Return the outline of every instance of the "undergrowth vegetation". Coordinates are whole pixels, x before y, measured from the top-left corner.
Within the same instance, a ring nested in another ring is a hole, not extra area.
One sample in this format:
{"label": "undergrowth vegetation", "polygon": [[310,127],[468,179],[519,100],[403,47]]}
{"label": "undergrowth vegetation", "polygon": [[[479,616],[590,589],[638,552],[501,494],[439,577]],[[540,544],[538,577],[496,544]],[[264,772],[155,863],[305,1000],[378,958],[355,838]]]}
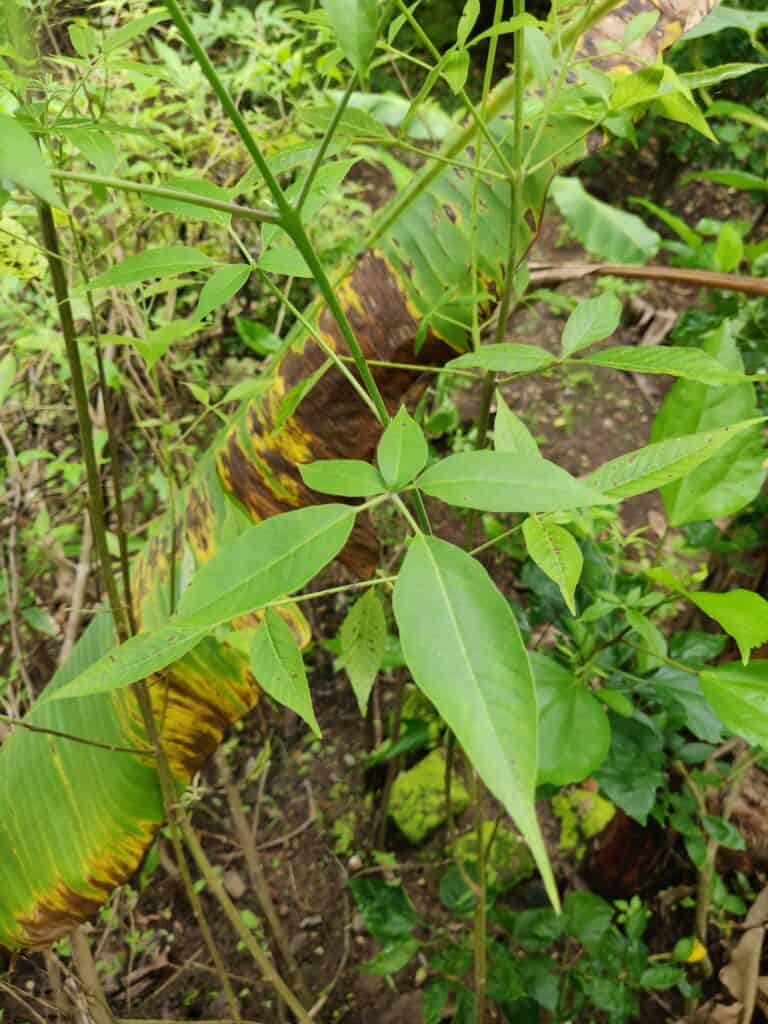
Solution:
{"label": "undergrowth vegetation", "polygon": [[768,49],[760,5],[587,0],[552,3],[342,0],[235,3],[8,0],[0,20],[0,443],[0,1022],[140,1020],[517,1022],[760,1021],[768,1012],[761,943],[766,919],[768,625],[765,474],[768,407]]}

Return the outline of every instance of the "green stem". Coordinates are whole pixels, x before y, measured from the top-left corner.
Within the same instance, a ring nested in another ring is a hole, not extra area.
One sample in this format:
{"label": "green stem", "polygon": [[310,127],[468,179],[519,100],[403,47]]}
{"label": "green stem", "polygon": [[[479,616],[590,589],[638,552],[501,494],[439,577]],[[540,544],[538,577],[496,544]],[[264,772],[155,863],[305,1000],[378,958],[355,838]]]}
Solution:
{"label": "green stem", "polygon": [[313,1020],[296,996],[279,975],[270,959],[262,949],[254,935],[245,924],[208,859],[194,831],[187,821],[183,819],[182,826],[186,843],[195,862],[209,889],[220,905],[236,933],[254,959],[265,981],[273,987],[284,1001],[301,1024],[314,1024]]}
{"label": "green stem", "polygon": [[351,78],[327,128],[305,178],[295,205],[296,212],[300,213],[311,189],[312,184],[321,165],[323,160],[353,93],[357,82],[357,74]]}
{"label": "green stem", "polygon": [[[370,249],[376,242],[414,201],[421,194],[426,191],[442,169],[438,163],[431,163],[414,179],[393,204],[388,205],[363,243],[363,249]],[[575,39],[577,40],[603,17],[620,4],[621,0],[599,0],[590,13],[584,15],[576,22],[565,28],[556,42],[564,51]],[[487,121],[492,120],[509,105],[516,88],[514,75],[502,81],[491,95],[487,110]],[[439,153],[441,157],[451,158],[466,148],[474,140],[479,127],[473,122],[456,131],[445,143]],[[530,72],[526,71],[525,86],[530,79]]]}
{"label": "green stem", "polygon": [[476,905],[474,921],[474,969],[475,991],[475,1019],[478,1024],[483,1024],[485,1015],[487,975],[487,946],[486,942],[487,922],[487,903],[486,852],[484,836],[484,818],[482,806],[482,784],[476,771],[472,769],[471,773],[472,783],[472,799],[477,837],[476,853],[477,861],[477,882]]}
{"label": "green stem", "polygon": [[129,635],[129,624],[124,605],[121,601],[107,544],[107,529],[101,481],[96,461],[89,404],[65,273],[61,258],[58,237],[50,206],[46,202],[39,205],[39,219],[45,247],[49,254],[48,260],[70,372],[82,454],[88,487],[89,509],[93,533],[110,606],[118,633],[123,639]]}
{"label": "green stem", "polygon": [[[512,174],[512,167],[488,128],[484,118],[474,105],[464,89],[459,92],[462,101],[472,116],[473,124],[482,135],[488,143],[491,149],[508,175]],[[402,13],[434,60],[440,63],[443,58],[414,16],[411,9],[404,0],[398,0],[398,5]]]}
{"label": "green stem", "polygon": [[[82,454],[86,470],[92,528],[116,629],[120,638],[130,636],[130,622],[120,598],[107,545],[107,530],[101,486],[94,449],[89,405],[70,302],[67,283],[59,253],[58,237],[50,206],[41,202],[39,209],[40,223],[44,242],[50,253],[49,263],[67,355],[78,422]],[[133,687],[154,752],[166,811],[171,825],[171,832],[183,881],[206,944],[220,973],[223,988],[235,1019],[240,1020],[238,1003],[224,972],[224,966],[190,878],[174,822],[175,791],[172,776],[157,731],[146,684],[142,681]]]}
{"label": "green stem", "polygon": [[340,356],[325,340],[317,329],[290,300],[287,294],[274,283],[268,275],[259,272],[259,276],[264,284],[302,325],[313,338],[315,342],[334,363],[350,384],[364,403],[368,406],[375,416],[378,416],[378,411],[370,396],[354,375],[344,364],[352,358]]}
{"label": "green stem", "polygon": [[364,385],[375,405],[381,424],[386,425],[390,418],[382,396],[368,366],[364,353],[352,329],[345,312],[308,236],[298,213],[291,205],[269,167],[247,125],[206,53],[199,43],[177,0],[163,1],[179,31],[239,135],[271,194],[279,213],[279,221],[303,257],[349,349]]}
{"label": "green stem", "polygon": [[220,211],[238,218],[264,223],[281,224],[281,217],[273,211],[248,207],[171,188],[130,181],[125,179],[91,173],[56,170],[51,170],[52,177],[59,180],[101,186],[125,192],[131,192],[175,201],[189,205]]}
{"label": "green stem", "polygon": [[416,521],[402,499],[398,494],[392,494],[391,496],[392,500],[413,530],[415,534],[420,535],[423,531],[420,526]]}
{"label": "green stem", "polygon": [[238,1022],[242,1020],[238,1001],[227,974],[224,962],[202,906],[201,900],[192,878],[182,844],[182,838],[189,831],[194,833],[184,811],[179,805],[175,782],[155,718],[146,681],[142,681],[131,687],[137,700],[145,729],[153,747],[164,807],[175,857],[187,897],[213,963],[233,1019]]}
{"label": "green stem", "polygon": [[[700,870],[697,891],[695,922],[695,935],[706,949],[707,941],[708,920],[712,894],[712,885],[715,873],[717,855],[719,847],[717,840],[710,835],[707,843],[703,864]],[[749,768],[764,755],[762,751],[753,754],[748,748],[736,761],[729,776],[730,786],[724,799],[722,816],[725,821],[729,821],[740,793],[744,777]],[[706,977],[712,974],[712,966],[708,952],[700,966],[702,972]]]}
{"label": "green stem", "polygon": [[33,733],[52,736],[61,739],[109,751],[130,754],[134,756],[146,757],[152,755],[151,748],[141,748],[127,747],[104,743],[58,730],[37,726],[22,719],[0,714],[0,721],[13,727],[21,728]]}
{"label": "green stem", "polygon": [[107,383],[103,356],[98,339],[98,320],[92,291],[90,287],[85,254],[75,224],[65,187],[61,189],[66,206],[68,222],[74,246],[78,266],[86,287],[86,296],[90,315],[94,349],[96,358],[99,386],[103,408],[109,454],[109,470],[112,481],[114,509],[123,589],[126,613],[131,634],[138,632],[132,605],[129,562],[119,454]]}

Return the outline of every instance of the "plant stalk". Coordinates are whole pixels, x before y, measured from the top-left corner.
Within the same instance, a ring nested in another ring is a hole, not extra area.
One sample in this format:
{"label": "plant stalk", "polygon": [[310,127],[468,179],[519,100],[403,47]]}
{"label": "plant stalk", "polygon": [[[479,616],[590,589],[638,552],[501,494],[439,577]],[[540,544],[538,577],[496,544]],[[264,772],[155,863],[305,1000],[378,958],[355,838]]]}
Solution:
{"label": "plant stalk", "polygon": [[[39,209],[40,225],[48,257],[71,376],[83,459],[86,471],[92,529],[117,633],[122,640],[131,634],[131,624],[125,607],[121,602],[107,544],[107,530],[101,483],[96,462],[89,405],[71,307],[66,277],[60,255],[58,237],[50,206],[41,202]],[[239,1007],[205,917],[185,860],[177,830],[174,826],[176,798],[173,779],[157,731],[146,684],[142,681],[133,687],[157,761],[158,774],[181,873],[189,899],[218,972],[234,1018],[240,1020]]]}
{"label": "plant stalk", "polygon": [[390,418],[382,396],[368,366],[362,349],[352,329],[346,314],[306,232],[299,213],[293,208],[269,166],[241,114],[205,51],[198,41],[177,0],[164,0],[165,5],[178,29],[244,144],[272,196],[279,214],[279,221],[303,257],[348,347],[364,385],[375,405],[382,425],[386,425]]}
{"label": "plant stalk", "polygon": [[275,907],[264,872],[262,863],[247,821],[239,789],[232,776],[225,750],[220,750],[216,759],[218,768],[225,792],[232,821],[244,855],[250,880],[281,956],[287,968],[298,995],[304,1005],[308,1007],[312,1005],[312,998],[302,971],[291,947],[290,942]]}
{"label": "plant stalk", "polygon": [[101,482],[95,456],[90,409],[80,357],[64,266],[61,258],[58,237],[50,205],[42,202],[39,206],[39,220],[47,255],[70,372],[82,452],[88,486],[89,508],[94,540],[100,561],[104,582],[118,635],[124,640],[131,633],[125,607],[120,598],[107,543],[107,528]]}
{"label": "plant stalk", "polygon": [[50,173],[53,178],[60,180],[99,186],[125,192],[129,192],[156,197],[222,212],[237,218],[263,223],[281,224],[281,218],[275,211],[253,208],[162,186],[157,186],[115,177],[101,175],[88,172],[77,172],[52,169]]}

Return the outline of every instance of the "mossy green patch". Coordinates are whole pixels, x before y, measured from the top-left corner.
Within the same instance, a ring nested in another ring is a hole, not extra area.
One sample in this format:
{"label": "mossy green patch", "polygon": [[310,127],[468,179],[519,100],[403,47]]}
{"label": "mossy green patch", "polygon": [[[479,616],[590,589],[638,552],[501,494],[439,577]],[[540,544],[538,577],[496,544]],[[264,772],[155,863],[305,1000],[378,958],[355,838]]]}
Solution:
{"label": "mossy green patch", "polygon": [[356,834],[356,816],[353,810],[336,817],[331,828],[331,832],[334,842],[334,852],[338,854],[343,855],[350,853],[354,845]]}
{"label": "mossy green patch", "polygon": [[[444,822],[446,817],[444,793],[445,755],[441,748],[433,751],[412,768],[399,774],[393,786],[390,799],[389,814],[402,833],[414,844],[422,842],[429,832]],[[454,774],[451,787],[451,805],[453,813],[460,813],[470,804],[469,795],[459,779]]]}
{"label": "mossy green patch", "polygon": [[[488,885],[501,892],[511,888],[532,876],[535,870],[535,861],[524,841],[513,830],[500,825],[497,829],[493,821],[484,821],[482,829],[483,841],[486,852],[486,877]],[[454,854],[471,869],[475,869],[477,862],[478,834],[476,829],[458,838],[454,845]]]}
{"label": "mossy green patch", "polygon": [[566,851],[573,851],[579,860],[586,851],[587,840],[600,833],[608,824],[614,816],[615,808],[612,803],[591,790],[582,788],[575,788],[555,795],[551,801],[553,810],[561,823],[559,849]]}

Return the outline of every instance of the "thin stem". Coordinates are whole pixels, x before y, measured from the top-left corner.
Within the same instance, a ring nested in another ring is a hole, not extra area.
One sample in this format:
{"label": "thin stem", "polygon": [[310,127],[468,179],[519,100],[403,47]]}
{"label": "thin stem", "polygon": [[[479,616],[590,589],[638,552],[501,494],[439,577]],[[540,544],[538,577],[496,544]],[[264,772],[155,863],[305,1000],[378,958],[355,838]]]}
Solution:
{"label": "thin stem", "polygon": [[393,502],[411,527],[415,534],[419,535],[423,532],[421,528],[414,518],[402,499],[398,494],[392,494],[391,497]]}
{"label": "thin stem", "polygon": [[[392,204],[388,205],[361,246],[365,249],[371,248],[376,242],[414,201],[418,196],[427,190],[442,169],[440,165],[433,162],[424,169]],[[592,26],[619,4],[619,0],[599,0],[591,13],[582,15],[577,21],[564,29],[556,42],[563,49],[567,48],[574,39],[578,39]],[[487,121],[492,120],[509,105],[516,89],[515,76],[510,76],[501,83],[491,95],[487,110]],[[444,144],[439,155],[450,158],[465,149],[474,139],[478,131],[478,127],[474,122],[457,130]],[[530,79],[532,73],[526,68],[524,84]]]}
{"label": "thin stem", "polygon": [[34,725],[26,721],[2,714],[0,714],[0,721],[13,727],[18,727],[35,734],[46,735],[115,753],[124,753],[136,756],[152,756],[152,748],[129,747],[105,743],[50,728]]}
{"label": "thin stem", "polygon": [[270,169],[247,125],[207,55],[196,38],[177,0],[163,0],[174,22],[239,135],[266,184],[277,207],[281,224],[303,257],[349,349],[364,385],[375,405],[382,425],[386,425],[390,418],[386,405],[368,366],[364,353],[354,333],[344,310],[307,234],[299,215],[290,204],[277,180]]}
{"label": "thin stem", "polygon": [[371,397],[344,363],[353,357],[342,357],[330,346],[317,329],[290,300],[286,293],[275,284],[268,275],[260,273],[261,280],[312,336],[316,343],[333,362],[345,377],[361,399],[378,419],[378,411]]}
{"label": "thin stem", "polygon": [[256,847],[247,821],[239,788],[232,776],[225,750],[220,750],[216,757],[217,764],[226,795],[232,821],[244,855],[250,880],[281,956],[288,970],[299,996],[304,1004],[308,1006],[312,1005],[312,999],[300,966],[295,956],[272,899],[259,853]]}
{"label": "thin stem", "polygon": [[[480,380],[483,376],[482,372],[459,368],[443,367],[433,367],[421,364],[416,364],[383,360],[368,359],[368,364],[372,366],[410,371],[416,373],[447,374],[445,375],[461,376]],[[347,356],[338,357],[345,361],[351,361],[351,357]]]}
{"label": "thin stem", "polygon": [[39,205],[39,217],[44,243],[50,255],[48,259],[72,383],[82,453],[88,486],[89,506],[94,539],[110,604],[118,634],[124,638],[129,635],[129,624],[125,609],[120,599],[107,542],[107,530],[101,482],[95,457],[90,410],[64,268],[60,256],[58,237],[50,206],[46,202]]}
{"label": "thin stem", "polygon": [[134,617],[131,597],[130,574],[119,458],[116,435],[110,402],[103,357],[98,337],[98,321],[84,253],[69,204],[66,189],[62,188],[62,194],[67,207],[67,215],[78,265],[86,287],[86,294],[89,310],[98,375],[109,453],[109,471],[112,479],[114,507],[125,607],[131,633],[136,633],[137,627]]}
{"label": "thin stem", "polygon": [[219,903],[233,928],[254,959],[265,981],[271,984],[302,1024],[313,1024],[313,1020],[294,993],[284,982],[252,933],[242,920],[206,855],[194,831],[186,819],[182,819],[184,838],[188,848],[209,889]]}
{"label": "thin stem", "polygon": [[[460,98],[471,114],[474,124],[485,139],[506,173],[511,176],[513,168],[488,128],[484,118],[477,109],[463,88],[459,92]],[[402,13],[432,57],[440,64],[443,58],[432,41],[413,15],[412,10],[404,0],[398,0],[398,5]]]}
{"label": "thin stem", "polygon": [[87,938],[81,926],[74,929],[70,936],[73,961],[84,989],[88,1004],[88,1008],[94,1024],[114,1024],[114,1019],[106,999],[93,955]]}
{"label": "thin stem", "polygon": [[309,194],[314,180],[349,102],[357,83],[357,76],[355,73],[350,80],[339,103],[336,108],[304,180],[295,205],[296,212],[300,213]]}
{"label": "thin stem", "polygon": [[51,170],[51,174],[55,179],[93,185],[97,185],[125,192],[129,192],[157,197],[227,213],[234,217],[264,223],[281,224],[281,217],[275,212],[241,205],[163,186],[152,185],[109,176],[105,176],[92,173],[57,170]]}
{"label": "thin stem", "polygon": [[188,831],[194,833],[178,801],[175,783],[154,715],[148,688],[146,682],[142,681],[133,685],[132,690],[136,696],[145,729],[153,745],[163,801],[175,857],[187,897],[214,965],[232,1016],[236,1022],[241,1022],[239,1003],[227,974],[224,962],[202,906],[199,894],[193,882],[182,844],[182,836],[186,837]]}
{"label": "thin stem", "polygon": [[[708,921],[717,856],[719,845],[716,839],[710,835],[706,848],[703,865],[700,870],[697,891],[695,922],[695,935],[706,949]],[[729,776],[730,787],[724,799],[722,816],[725,821],[729,821],[740,793],[743,780],[750,767],[764,756],[762,751],[753,754],[748,748],[736,761]],[[701,963],[701,971],[708,977],[712,972],[712,965],[708,953]]]}
{"label": "thin stem", "polygon": [[477,861],[477,887],[474,926],[474,969],[475,991],[475,1019],[478,1024],[483,1024],[485,1014],[487,973],[487,953],[486,934],[487,930],[486,863],[486,850],[484,834],[484,818],[482,804],[482,784],[476,771],[471,769],[471,796],[474,809],[475,827],[477,835],[476,855]]}

